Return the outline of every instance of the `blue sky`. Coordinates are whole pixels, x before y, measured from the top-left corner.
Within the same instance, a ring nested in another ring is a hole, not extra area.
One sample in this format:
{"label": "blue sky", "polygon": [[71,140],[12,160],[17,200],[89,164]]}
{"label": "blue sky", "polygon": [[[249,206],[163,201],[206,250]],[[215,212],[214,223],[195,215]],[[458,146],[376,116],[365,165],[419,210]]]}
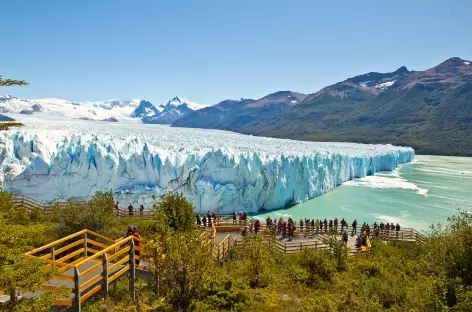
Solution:
{"label": "blue sky", "polygon": [[403,65],[416,70],[432,67],[452,56],[472,60],[472,1],[468,0],[402,0],[390,1],[368,0],[359,1],[247,0],[232,1],[212,0],[143,0],[139,1],[107,0],[54,1],[2,0],[0,4],[0,74],[5,77],[23,79],[30,82],[31,86],[2,88],[0,93],[29,98],[56,97],[78,101],[90,100],[142,98],[160,104],[177,95],[202,103],[213,104],[228,98],[258,98],[278,90],[290,90],[307,93],[315,92],[325,86],[356,75],[371,71],[392,71]]}

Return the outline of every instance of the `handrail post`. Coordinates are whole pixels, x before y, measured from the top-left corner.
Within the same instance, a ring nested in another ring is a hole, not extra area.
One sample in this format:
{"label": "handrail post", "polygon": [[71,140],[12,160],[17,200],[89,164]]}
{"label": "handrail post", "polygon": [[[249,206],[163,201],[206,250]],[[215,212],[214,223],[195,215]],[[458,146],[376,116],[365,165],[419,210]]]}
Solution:
{"label": "handrail post", "polygon": [[80,281],[80,277],[78,268],[74,268],[74,298],[75,308],[75,312],[81,312],[81,298]]}
{"label": "handrail post", "polygon": [[104,298],[107,298],[109,289],[108,276],[108,259],[106,253],[103,255],[102,266],[103,264],[102,275],[103,283],[102,288],[104,292]]}
{"label": "handrail post", "polygon": [[[51,260],[54,261],[55,261],[55,250],[54,245],[51,249]],[[52,264],[53,267],[56,265]]]}
{"label": "handrail post", "polygon": [[87,257],[87,232],[85,232],[84,235],[84,245],[83,243],[84,249],[84,254],[86,259]]}
{"label": "handrail post", "polygon": [[135,255],[135,248],[134,239],[130,239],[130,254],[129,259],[130,271],[130,275],[129,286],[130,294],[132,301],[136,301],[135,290],[135,281],[136,277],[135,262],[136,264]]}
{"label": "handrail post", "polygon": [[220,267],[220,245],[218,245],[217,249],[218,247],[218,251],[217,260],[218,262],[218,267]]}

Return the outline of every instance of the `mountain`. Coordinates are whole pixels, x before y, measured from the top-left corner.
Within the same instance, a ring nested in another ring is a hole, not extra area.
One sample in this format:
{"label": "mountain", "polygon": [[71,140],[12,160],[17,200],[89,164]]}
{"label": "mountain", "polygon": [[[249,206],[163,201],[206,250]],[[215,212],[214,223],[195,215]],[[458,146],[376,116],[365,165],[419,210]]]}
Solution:
{"label": "mountain", "polygon": [[[77,102],[54,98],[34,99],[21,99],[7,95],[8,96],[0,96],[0,113],[11,115],[32,115],[38,118],[51,119],[49,118],[60,119],[101,120],[107,120],[130,121],[134,119],[141,118],[147,112],[154,112],[152,104],[148,101],[136,100],[114,100]],[[134,114],[141,115],[134,117]]]}
{"label": "mountain", "polygon": [[132,113],[131,112],[131,117],[136,118],[142,118],[142,117],[154,115],[158,113],[164,109],[161,108],[160,110],[157,108],[150,102],[144,100],[143,99]]}
{"label": "mountain", "polygon": [[306,98],[305,94],[288,91],[280,91],[269,95],[257,100],[248,99],[234,100],[226,100],[213,106],[198,110],[180,118],[173,123],[171,127],[182,127],[207,128],[236,131],[237,132],[249,132],[253,129],[280,116],[301,102]]}
{"label": "mountain", "polygon": [[7,121],[14,121],[16,120],[12,118],[4,115],[0,114],[0,121],[4,122]]}
{"label": "mountain", "polygon": [[309,96],[303,101],[275,120],[269,120],[255,128],[240,129],[240,132],[258,135],[317,141],[347,141],[365,143],[387,143],[408,145],[414,147],[419,153],[472,156],[472,140],[468,139],[472,136],[472,64],[468,61],[454,57],[428,70],[410,72],[404,66],[390,74],[371,73],[351,78],[323,89]]}
{"label": "mountain", "polygon": [[176,96],[165,104],[159,106],[159,110],[152,115],[143,116],[142,121],[143,123],[156,124],[171,124],[183,116],[193,113],[195,111],[203,109],[210,106],[193,102],[181,97]]}

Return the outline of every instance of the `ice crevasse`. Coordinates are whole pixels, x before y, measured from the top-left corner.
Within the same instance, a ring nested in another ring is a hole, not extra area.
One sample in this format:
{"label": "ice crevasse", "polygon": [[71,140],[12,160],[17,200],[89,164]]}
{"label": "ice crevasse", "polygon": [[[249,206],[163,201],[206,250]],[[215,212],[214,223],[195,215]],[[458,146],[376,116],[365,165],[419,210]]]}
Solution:
{"label": "ice crevasse", "polygon": [[[97,191],[113,190],[115,198],[123,206],[144,204],[146,208],[151,208],[152,194],[158,195],[172,191],[182,192],[193,204],[196,212],[205,213],[209,210],[218,210],[227,214],[237,209],[252,212],[262,209],[270,210],[282,208],[319,196],[348,180],[374,174],[379,171],[391,171],[401,164],[414,160],[414,149],[387,145],[369,145],[349,143],[330,143],[304,142],[247,136],[233,133],[191,130],[168,130],[161,138],[156,134],[147,139],[145,133],[116,137],[110,133],[96,135],[82,131],[72,133],[56,131],[11,130],[0,133],[0,158],[1,166],[0,179],[5,190],[26,195],[42,201],[64,200],[91,196]],[[181,140],[176,143],[176,138],[186,138]]]}

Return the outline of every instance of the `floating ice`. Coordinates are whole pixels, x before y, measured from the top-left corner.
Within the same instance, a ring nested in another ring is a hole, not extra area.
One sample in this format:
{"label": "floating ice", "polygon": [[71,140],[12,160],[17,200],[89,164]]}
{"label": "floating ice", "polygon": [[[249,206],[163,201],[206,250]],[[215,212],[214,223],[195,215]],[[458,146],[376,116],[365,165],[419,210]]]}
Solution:
{"label": "floating ice", "polygon": [[193,203],[197,212],[218,209],[223,212],[237,210],[256,211],[262,208],[270,210],[282,208],[319,196],[346,181],[371,175],[378,171],[392,171],[400,164],[412,161],[414,157],[414,149],[387,145],[369,145],[349,143],[330,143],[306,142],[249,136],[223,131],[177,128],[155,125],[114,124],[94,122],[40,122],[36,121],[21,129],[0,132],[0,160],[2,167],[0,176],[5,189],[41,200],[52,200],[91,196],[98,190],[113,190],[117,199],[123,205],[144,203],[150,209],[150,195],[179,190]]}

